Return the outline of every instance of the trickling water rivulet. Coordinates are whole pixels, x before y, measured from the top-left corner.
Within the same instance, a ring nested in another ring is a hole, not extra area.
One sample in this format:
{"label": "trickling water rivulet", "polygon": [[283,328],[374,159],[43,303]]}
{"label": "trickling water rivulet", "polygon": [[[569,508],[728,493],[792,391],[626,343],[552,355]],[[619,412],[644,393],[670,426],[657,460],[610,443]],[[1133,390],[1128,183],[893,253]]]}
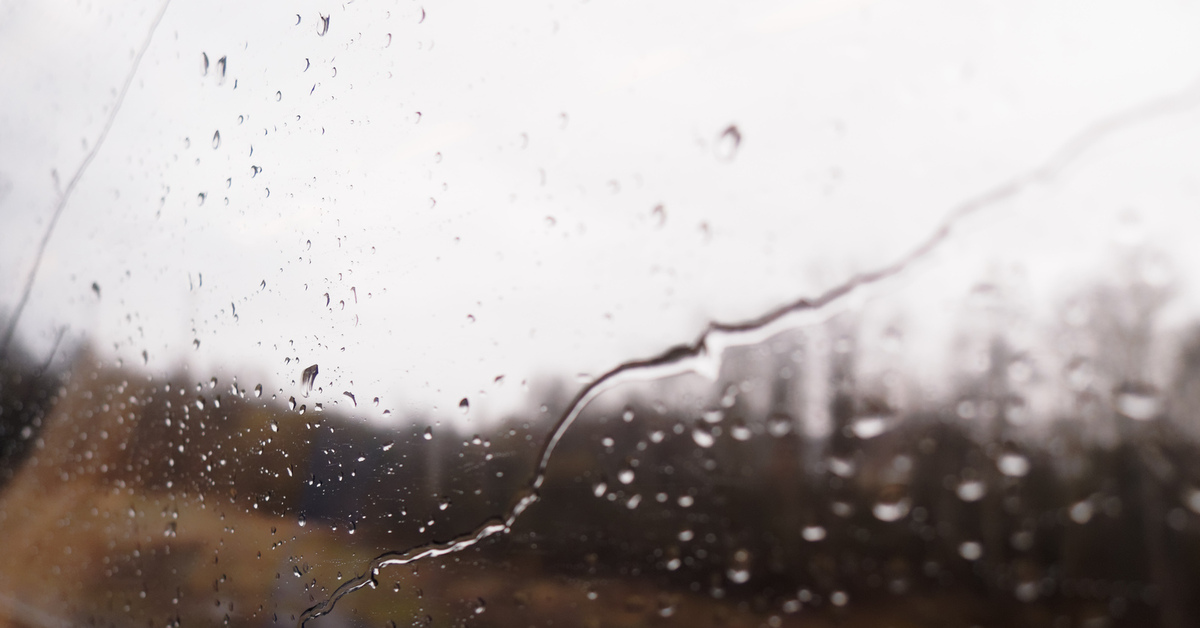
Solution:
{"label": "trickling water rivulet", "polygon": [[[508,532],[526,510],[539,501],[549,463],[559,443],[587,406],[605,392],[622,383],[653,380],[689,372],[716,378],[724,349],[757,344],[782,331],[821,322],[862,289],[900,273],[913,262],[924,257],[948,237],[956,223],[969,215],[1012,199],[1033,186],[1051,183],[1084,152],[1120,130],[1149,119],[1194,106],[1200,101],[1200,83],[1193,83],[1187,90],[1115,114],[1084,129],[1044,163],[954,207],[936,230],[906,255],[884,267],[857,276],[815,298],[801,298],[748,321],[734,324],[712,323],[690,344],[676,346],[657,356],[623,363],[584,386],[574,397],[542,445],[532,476],[504,514],[489,518],[474,529],[444,542],[431,542],[401,551],[384,553],[371,561],[364,573],[343,583],[326,599],[305,610],[297,620],[300,626],[331,612],[339,599],[373,583],[380,568],[403,565],[464,550],[491,536]],[[906,497],[877,504],[875,515],[882,520],[898,519],[907,514],[909,503]],[[1028,463],[1018,456],[1002,458],[1000,465],[1005,475],[1020,476],[1028,469]],[[887,429],[884,418],[872,418],[873,423],[860,426],[866,439]],[[979,488],[972,485],[959,495],[964,499],[976,498]],[[805,530],[805,538],[812,541],[824,536],[824,530]],[[726,132],[726,140],[735,139],[734,146],[741,141],[741,133],[731,126],[736,136]],[[976,556],[976,547],[964,545],[963,555]]]}

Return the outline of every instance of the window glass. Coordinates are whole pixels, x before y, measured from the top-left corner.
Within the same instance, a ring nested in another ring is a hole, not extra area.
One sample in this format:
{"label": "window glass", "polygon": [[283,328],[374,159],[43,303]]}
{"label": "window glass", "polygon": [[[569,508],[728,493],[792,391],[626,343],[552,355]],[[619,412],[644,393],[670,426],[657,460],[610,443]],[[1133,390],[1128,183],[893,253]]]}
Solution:
{"label": "window glass", "polygon": [[139,2],[0,5],[0,447],[0,624],[19,626],[715,625],[1188,626],[1200,612],[1189,584],[1200,581],[1200,251],[1193,242],[1200,229],[1199,7],[1182,4],[825,1],[691,2]]}

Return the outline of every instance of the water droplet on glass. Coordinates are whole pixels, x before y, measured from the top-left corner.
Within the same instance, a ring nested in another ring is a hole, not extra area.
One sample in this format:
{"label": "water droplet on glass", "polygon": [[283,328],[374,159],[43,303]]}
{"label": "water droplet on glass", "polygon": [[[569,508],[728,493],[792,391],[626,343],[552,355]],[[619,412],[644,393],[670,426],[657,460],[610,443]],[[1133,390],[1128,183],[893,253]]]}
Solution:
{"label": "water droplet on glass", "polygon": [[203,206],[206,199],[207,194],[203,192],[197,194],[197,200],[198,206]]}
{"label": "water droplet on glass", "polygon": [[293,572],[294,576],[298,578],[302,577],[302,573],[300,570],[298,566],[297,566],[293,568]]}
{"label": "water droplet on glass", "polygon": [[841,607],[845,606],[848,602],[848,595],[842,591],[835,591],[830,596],[830,601],[834,606]]}
{"label": "water droplet on glass", "polygon": [[628,509],[633,510],[637,508],[642,498],[640,494],[635,494],[628,499],[625,504]]}
{"label": "water droplet on glass", "polygon": [[715,442],[714,434],[709,429],[702,427],[697,427],[692,430],[692,437],[694,442],[699,446],[703,448],[709,448],[713,446]]}
{"label": "water droplet on glass", "polygon": [[318,27],[318,36],[324,36],[328,32],[330,21],[330,16],[319,15],[321,23]]}
{"label": "water droplet on glass", "polygon": [[457,406],[462,414],[468,414],[470,405],[468,398],[462,398]]}
{"label": "water droplet on glass", "polygon": [[443,497],[438,500],[438,508],[440,511],[444,511],[448,509],[451,504],[450,498]]}
{"label": "water droplet on glass", "polygon": [[736,155],[741,143],[742,139],[740,131],[736,125],[729,125],[721,134],[718,138],[715,149],[717,157],[724,161],[732,161]]}
{"label": "water droplet on glass", "polygon": [[1094,513],[1094,508],[1090,501],[1084,500],[1073,504],[1069,510],[1069,515],[1072,521],[1078,524],[1085,524],[1090,521]]}
{"label": "water droplet on glass", "polygon": [[956,488],[956,494],[961,500],[969,502],[977,501],[983,498],[987,491],[987,486],[983,481],[975,479],[961,481]]}
{"label": "water droplet on glass", "polygon": [[1186,506],[1196,514],[1200,514],[1200,490],[1193,488],[1189,488],[1185,493],[1183,500]]}
{"label": "water droplet on glass", "polygon": [[313,364],[303,370],[302,375],[302,384],[301,382],[303,396],[307,397],[312,390],[315,384],[316,378],[319,372],[319,368],[317,364]]}
{"label": "water droplet on glass", "polygon": [[1159,413],[1160,403],[1157,391],[1151,386],[1144,384],[1128,383],[1119,387],[1116,398],[1116,408],[1119,413],[1129,418],[1140,421],[1152,420]]}
{"label": "water droplet on glass", "polygon": [[693,505],[695,500],[692,496],[688,495],[682,495],[677,499],[677,503],[680,507],[687,508]]}
{"label": "water droplet on glass", "polygon": [[1030,464],[1027,458],[1021,454],[1009,452],[1000,455],[997,461],[997,467],[1002,474],[1011,477],[1023,477],[1029,472]]}
{"label": "water droplet on glass", "polygon": [[272,432],[278,432],[279,428],[278,424],[276,420],[271,420],[269,424],[269,426]]}
{"label": "water droplet on glass", "polygon": [[603,497],[606,493],[608,488],[606,483],[602,480],[594,484],[592,490],[593,495],[598,498]]}
{"label": "water droplet on glass", "polygon": [[277,103],[278,102],[282,100],[282,95],[281,91],[277,91],[275,96],[276,96]]}
{"label": "water droplet on glass", "polygon": [[254,391],[253,391],[256,398],[257,398],[261,397],[262,393],[262,386],[263,385],[259,384],[255,386]]}
{"label": "water droplet on glass", "polygon": [[910,510],[911,502],[906,496],[901,498],[893,499],[881,500],[875,503],[872,509],[872,514],[881,521],[888,522],[892,522],[897,521],[907,516]]}
{"label": "water droplet on glass", "polygon": [[958,550],[960,556],[969,561],[974,561],[979,559],[982,555],[982,547],[980,543],[973,541],[967,541],[960,544]]}
{"label": "water droplet on glass", "polygon": [[859,418],[853,421],[850,427],[851,433],[856,437],[862,439],[870,439],[880,435],[887,431],[891,424],[891,417],[879,415],[872,415]]}
{"label": "water droplet on glass", "polygon": [[749,581],[751,575],[750,570],[750,553],[745,549],[738,549],[733,554],[726,570],[726,576],[733,584],[743,584]]}
{"label": "water droplet on glass", "polygon": [[824,527],[816,525],[804,527],[801,532],[801,535],[804,540],[811,542],[816,542],[825,539],[827,533]]}
{"label": "water droplet on glass", "polygon": [[635,478],[635,472],[630,468],[624,468],[618,472],[617,477],[621,484],[627,485],[633,482]]}
{"label": "water droplet on glass", "polygon": [[293,397],[289,397],[288,404],[289,410],[294,411],[296,408],[297,403],[296,402],[294,395]]}
{"label": "water droplet on glass", "polygon": [[746,423],[744,419],[738,417],[734,422],[730,429],[730,434],[736,441],[746,441],[750,439],[752,435],[752,431]]}
{"label": "water droplet on glass", "polygon": [[832,473],[838,477],[847,478],[852,477],[856,471],[856,466],[853,460],[835,457],[831,457],[828,462],[829,468]]}
{"label": "water droplet on glass", "polygon": [[220,145],[220,134],[218,129],[214,134],[212,140],[212,145],[213,149],[218,149]]}
{"label": "water droplet on glass", "polygon": [[432,427],[427,427],[423,434],[424,439],[428,441],[433,438],[433,432]]}
{"label": "water droplet on glass", "polygon": [[298,518],[298,524],[301,528],[306,526],[306,519],[305,515],[301,514]]}
{"label": "water droplet on glass", "polygon": [[209,68],[209,59],[206,53],[202,53],[202,76],[206,76]]}
{"label": "water droplet on glass", "polygon": [[635,417],[635,413],[632,409],[626,408],[622,414],[622,420],[626,423],[632,422]]}
{"label": "water droplet on glass", "polygon": [[792,428],[793,422],[792,418],[788,415],[780,413],[776,413],[769,418],[767,424],[767,430],[770,435],[774,437],[781,437],[790,433]]}

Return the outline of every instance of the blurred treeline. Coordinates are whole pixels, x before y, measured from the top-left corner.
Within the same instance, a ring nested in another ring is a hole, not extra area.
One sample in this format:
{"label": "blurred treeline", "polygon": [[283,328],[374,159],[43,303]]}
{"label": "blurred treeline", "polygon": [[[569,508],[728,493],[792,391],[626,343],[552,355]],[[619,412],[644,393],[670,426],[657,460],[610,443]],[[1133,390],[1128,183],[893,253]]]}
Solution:
{"label": "blurred treeline", "polygon": [[[693,394],[687,386],[632,388],[586,411],[556,449],[539,502],[507,534],[452,556],[380,570],[374,586],[347,597],[313,625],[610,625],[1165,626],[1200,626],[1200,447],[1172,413],[1187,410],[1200,381],[1200,341],[1183,344],[1175,380],[1160,391],[1138,382],[1075,391],[1090,416],[1050,417],[1027,431],[1011,422],[1013,352],[998,340],[988,343],[990,365],[959,382],[952,402],[894,399],[856,374],[854,346],[839,346],[825,355],[819,390],[803,376],[803,342],[792,339],[786,350],[754,348],[730,355],[718,381]],[[506,510],[527,483],[550,427],[569,402],[565,389],[551,385],[538,394],[543,407],[493,423],[478,435],[407,416],[385,425],[357,417],[351,405],[320,411],[255,394],[253,383],[178,373],[160,379],[104,362],[85,348],[59,369],[46,369],[17,349],[0,366],[0,625],[287,625],[382,553],[451,538]],[[816,403],[828,417],[824,433],[816,434],[801,414]]]}

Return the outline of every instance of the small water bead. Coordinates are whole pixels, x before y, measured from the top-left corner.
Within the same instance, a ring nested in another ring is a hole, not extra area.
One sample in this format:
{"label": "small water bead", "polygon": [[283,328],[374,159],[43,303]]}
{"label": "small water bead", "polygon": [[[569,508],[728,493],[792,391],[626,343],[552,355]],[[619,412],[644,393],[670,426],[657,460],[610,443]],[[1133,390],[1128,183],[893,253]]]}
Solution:
{"label": "small water bead", "polygon": [[423,438],[428,441],[433,439],[433,432],[432,427],[427,427],[423,433]]}
{"label": "small water bead", "polygon": [[1200,490],[1193,488],[1187,488],[1183,497],[1183,501],[1186,506],[1196,514],[1200,514]]}
{"label": "small water bead", "polygon": [[470,406],[468,399],[464,397],[460,401],[458,405],[459,410],[463,414],[468,414]]}
{"label": "small water bead", "polygon": [[1026,457],[1017,453],[1003,453],[997,460],[997,467],[1003,475],[1010,477],[1023,477],[1028,474],[1030,467],[1030,463]]}
{"label": "small water bead", "polygon": [[960,544],[958,550],[960,556],[969,561],[974,561],[979,559],[982,555],[982,546],[980,543],[973,541],[967,541]]}
{"label": "small water bead", "polygon": [[678,540],[682,542],[688,542],[692,540],[695,536],[693,531],[689,529],[684,529],[679,532],[677,536]]}
{"label": "small water bead", "polygon": [[826,538],[827,533],[824,527],[817,525],[813,525],[802,528],[801,535],[804,540],[811,542],[817,542]]}
{"label": "small water bead", "polygon": [[1071,505],[1068,513],[1072,521],[1078,524],[1085,524],[1090,521],[1094,513],[1094,508],[1090,501],[1084,500]]}
{"label": "small water bead", "polygon": [[637,508],[640,503],[642,498],[640,494],[635,494],[628,499],[625,504],[628,509],[633,510]]}
{"label": "small water bead", "polygon": [[911,505],[909,498],[901,498],[894,500],[882,500],[874,504],[872,510],[872,514],[881,521],[888,522],[898,521],[908,515]]}
{"label": "small water bead", "polygon": [[618,471],[617,478],[621,484],[627,485],[633,482],[635,478],[635,473],[631,468],[626,468]]}
{"label": "small water bead", "polygon": [[744,419],[738,418],[734,422],[730,429],[730,434],[736,441],[746,441],[750,439],[752,435],[752,431],[745,423]]}
{"label": "small water bead", "polygon": [[692,437],[694,442],[699,446],[703,448],[711,448],[715,443],[715,439],[713,433],[709,430],[702,427],[697,427],[692,430]]}
{"label": "small water bead", "polygon": [[830,596],[830,601],[834,606],[841,607],[845,606],[849,600],[848,594],[842,591],[835,591]]}
{"label": "small water bead", "polygon": [[277,421],[273,420],[272,419],[269,423],[270,430],[273,432],[277,432],[279,431],[279,427]]}
{"label": "small water bead", "polygon": [[955,492],[959,499],[968,502],[973,502],[978,501],[986,495],[987,487],[985,483],[980,480],[974,479],[961,481],[956,488]]}
{"label": "small water bead", "polygon": [[865,440],[874,438],[884,433],[891,427],[892,422],[892,417],[880,415],[873,415],[858,418],[854,421],[849,428],[852,434],[856,437]]}
{"label": "small water bead", "polygon": [[793,419],[789,415],[778,413],[773,415],[768,419],[767,426],[767,430],[770,435],[777,438],[785,436],[791,432],[793,425]]}
{"label": "small water bead", "polygon": [[1146,421],[1154,418],[1159,414],[1161,403],[1156,391],[1148,385],[1132,384],[1126,384],[1121,387],[1116,397],[1115,403],[1117,411],[1128,418],[1140,421]]}
{"label": "small water bead", "polygon": [[692,506],[695,501],[693,497],[689,495],[682,495],[677,499],[677,503],[680,507],[687,508]]}
{"label": "small water bead", "polygon": [[593,485],[592,492],[594,496],[598,498],[603,497],[606,493],[608,489],[607,483],[603,481],[599,481]]}

